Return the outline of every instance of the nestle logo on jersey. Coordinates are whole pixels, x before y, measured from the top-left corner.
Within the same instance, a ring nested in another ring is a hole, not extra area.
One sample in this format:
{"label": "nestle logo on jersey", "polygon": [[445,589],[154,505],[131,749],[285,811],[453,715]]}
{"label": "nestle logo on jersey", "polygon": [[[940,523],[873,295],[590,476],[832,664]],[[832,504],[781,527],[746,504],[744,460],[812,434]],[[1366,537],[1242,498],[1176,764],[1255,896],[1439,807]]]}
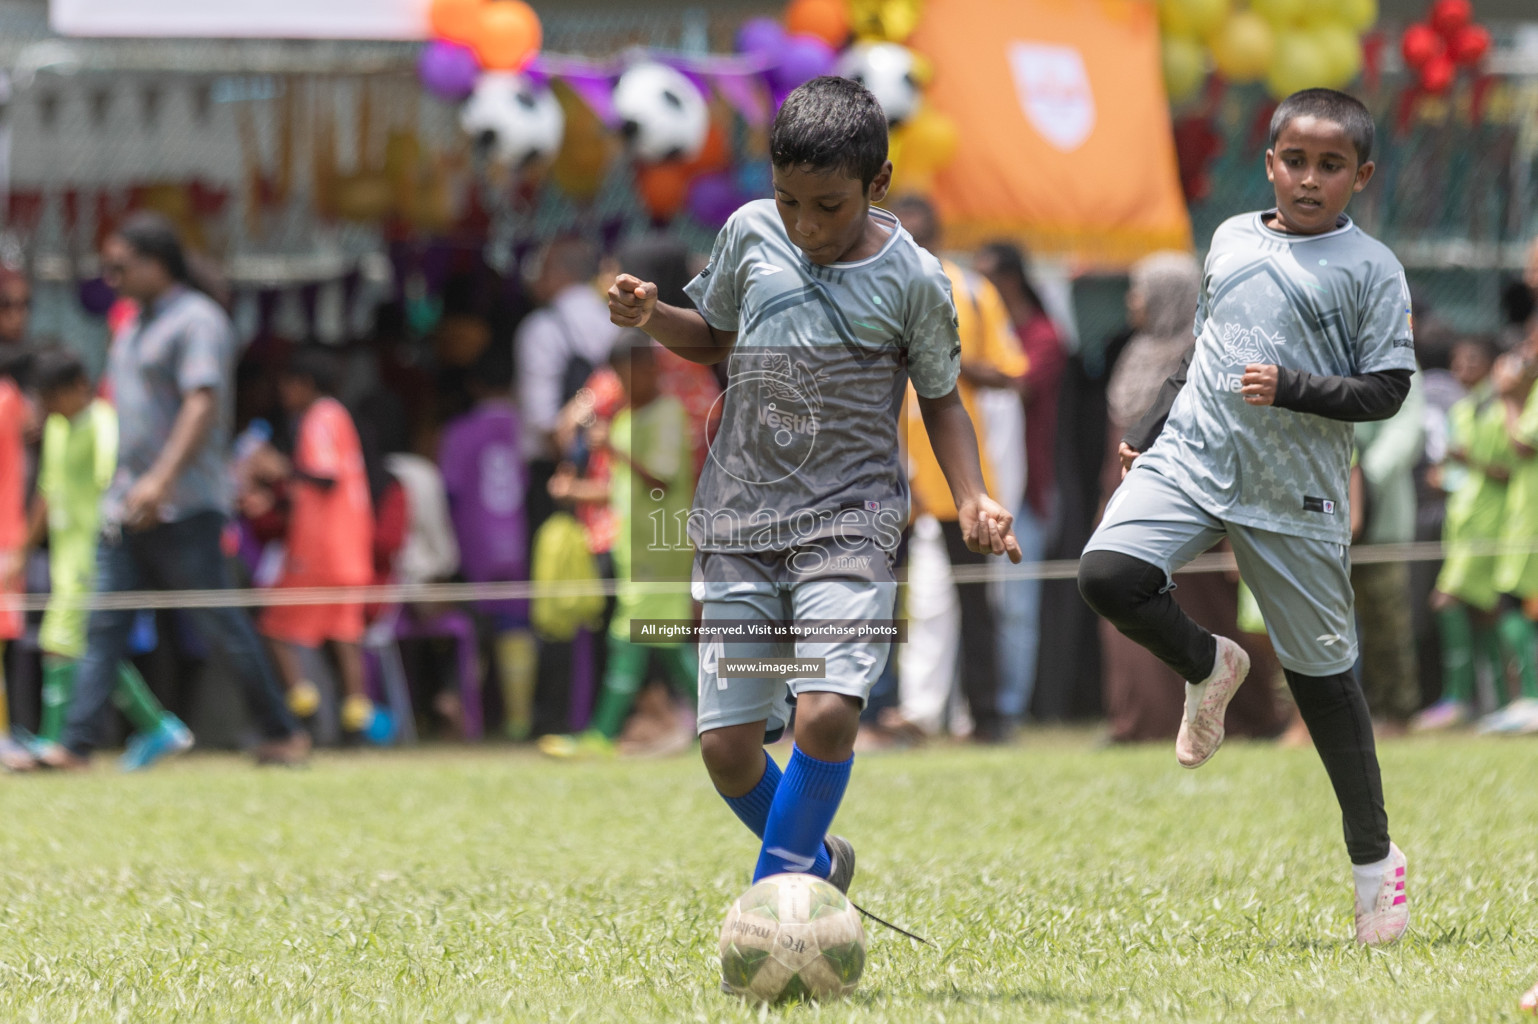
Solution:
{"label": "nestle logo on jersey", "polygon": [[798,434],[816,434],[819,428],[816,415],[797,414],[778,410],[772,402],[765,406],[760,406],[758,412],[758,422],[777,431],[783,430]]}
{"label": "nestle logo on jersey", "polygon": [[1237,393],[1242,390],[1243,374],[1231,373],[1219,371],[1214,374],[1214,388],[1218,391],[1225,391]]}

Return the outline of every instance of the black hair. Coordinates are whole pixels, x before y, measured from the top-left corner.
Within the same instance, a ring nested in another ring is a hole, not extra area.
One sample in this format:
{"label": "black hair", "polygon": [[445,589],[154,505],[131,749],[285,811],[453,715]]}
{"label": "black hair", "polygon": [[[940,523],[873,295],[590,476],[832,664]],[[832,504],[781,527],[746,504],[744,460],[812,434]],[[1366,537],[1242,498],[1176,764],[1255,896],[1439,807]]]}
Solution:
{"label": "black hair", "polygon": [[601,251],[598,245],[589,239],[573,234],[565,234],[552,239],[544,249],[542,257],[550,266],[558,268],[574,280],[586,281],[596,277],[600,268]]}
{"label": "black hair", "polygon": [[162,215],[144,210],[129,216],[113,233],[123,239],[139,255],[159,263],[174,280],[184,284],[190,282],[190,272],[186,253],[172,223]]}
{"label": "black hair", "polygon": [[1500,297],[1500,305],[1504,324],[1525,325],[1538,309],[1538,294],[1519,279],[1509,281],[1503,286]]}
{"label": "black hair", "polygon": [[608,362],[611,367],[627,366],[638,357],[645,360],[654,362],[656,354],[653,341],[644,331],[634,328],[629,328],[620,333],[610,351]]}
{"label": "black hair", "polygon": [[857,179],[868,189],[888,158],[887,118],[878,101],[865,87],[849,79],[828,76],[812,79],[791,92],[777,112],[771,129],[770,154],[775,167],[807,167],[817,171],[835,170]]}
{"label": "black hair", "polygon": [[32,361],[31,370],[32,384],[41,395],[46,396],[60,392],[83,382],[89,383],[89,374],[83,362],[77,354],[61,345],[53,345],[38,351]]}
{"label": "black hair", "polygon": [[20,387],[25,388],[29,382],[35,351],[26,345],[14,344],[0,345],[0,378],[10,378]]}
{"label": "black hair", "polygon": [[1488,360],[1493,362],[1501,353],[1500,346],[1496,337],[1491,334],[1479,333],[1459,337],[1452,346],[1453,350],[1466,347],[1475,348]]}
{"label": "black hair", "polygon": [[295,351],[281,371],[279,376],[306,379],[323,395],[334,395],[341,375],[339,361],[334,353],[315,345],[307,345]]}
{"label": "black hair", "polygon": [[1029,273],[1029,259],[1025,251],[1013,241],[998,240],[985,244],[979,251],[980,255],[986,254],[993,260],[1000,275],[1014,281],[1037,310],[1045,312],[1045,306],[1030,280]]}
{"label": "black hair", "polygon": [[510,392],[515,376],[513,346],[510,342],[494,340],[488,343],[469,369],[469,382],[473,388],[485,393]]}
{"label": "black hair", "polygon": [[1359,166],[1366,163],[1371,157],[1375,139],[1375,125],[1371,114],[1363,103],[1350,95],[1332,89],[1312,88],[1293,93],[1278,105],[1271,119],[1269,131],[1268,148],[1274,148],[1281,132],[1293,119],[1309,116],[1339,124],[1355,147]]}

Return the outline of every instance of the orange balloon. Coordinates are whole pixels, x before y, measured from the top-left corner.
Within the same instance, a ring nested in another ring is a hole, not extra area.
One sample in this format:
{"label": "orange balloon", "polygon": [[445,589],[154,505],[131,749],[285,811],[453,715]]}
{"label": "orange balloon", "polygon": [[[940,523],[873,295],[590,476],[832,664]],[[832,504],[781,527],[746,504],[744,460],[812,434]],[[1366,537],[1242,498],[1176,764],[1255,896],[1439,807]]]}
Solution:
{"label": "orange balloon", "polygon": [[518,71],[525,67],[539,51],[542,38],[541,26],[537,15],[529,5],[521,0],[491,0],[481,5],[478,32],[470,44],[482,66],[488,70],[505,71]]}
{"label": "orange balloon", "polygon": [[431,30],[435,38],[468,45],[476,36],[480,28],[483,0],[433,0],[429,13]]}
{"label": "orange balloon", "polygon": [[688,165],[674,162],[640,166],[637,171],[638,192],[654,220],[663,221],[672,219],[682,208],[687,198],[689,184],[693,175]]}
{"label": "orange balloon", "polygon": [[850,16],[846,0],[792,0],[785,13],[785,26],[790,35],[811,35],[819,38],[838,49],[848,40],[851,29]]}
{"label": "orange balloon", "polygon": [[725,135],[716,123],[712,122],[709,127],[706,140],[699,154],[685,164],[693,174],[710,173],[727,169],[731,163],[731,157]]}

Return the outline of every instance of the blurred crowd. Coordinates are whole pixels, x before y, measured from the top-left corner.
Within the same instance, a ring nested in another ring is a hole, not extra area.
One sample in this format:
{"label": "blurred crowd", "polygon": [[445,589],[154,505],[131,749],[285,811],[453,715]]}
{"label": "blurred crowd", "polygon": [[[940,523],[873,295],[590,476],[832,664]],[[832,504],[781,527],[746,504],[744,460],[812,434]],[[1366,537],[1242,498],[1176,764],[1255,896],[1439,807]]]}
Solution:
{"label": "blurred crowd", "polygon": [[[144,767],[217,731],[218,682],[233,680],[247,711],[230,735],[266,762],[302,761],[313,742],[351,744],[502,735],[557,757],[681,752],[692,744],[696,653],[692,642],[636,642],[632,619],[692,619],[687,546],[662,536],[687,513],[727,382],[718,368],[695,365],[610,322],[601,290],[620,269],[657,284],[662,301],[679,304],[701,258],[674,238],[644,237],[607,252],[591,239],[562,236],[527,254],[511,281],[462,253],[437,295],[382,303],[368,335],[334,347],[270,335],[238,340],[218,285],[189,260],[168,224],[146,215],[128,220],[103,246],[104,275],[119,294],[105,373],[93,376],[68,339],[33,337],[28,279],[0,269],[0,587],[53,597],[47,613],[1,613],[11,737],[0,748],[7,766],[80,767],[96,748],[127,738],[124,767]],[[950,276],[962,340],[960,395],[977,429],[989,491],[1014,512],[1027,572],[970,553],[911,395],[904,421],[913,513],[899,552],[908,634],[866,709],[863,748],[909,745],[942,736],[1005,742],[1023,722],[1105,715],[1117,743],[1174,736],[1184,681],[1087,611],[1069,579],[1040,579],[1035,564],[1077,556],[1121,475],[1119,443],[1190,349],[1202,268],[1189,253],[1154,253],[1131,268],[1123,330],[1072,347],[1042,301],[1027,253],[1010,240],[956,253],[929,203],[908,196],[892,210]],[[1352,507],[1354,540],[1373,547],[1355,565],[1363,683],[1382,733],[1475,726],[1481,731],[1538,734],[1538,415],[1537,245],[1524,279],[1507,289],[1499,334],[1460,335],[1417,308],[1419,375],[1404,409],[1390,421],[1360,425]],[[1229,733],[1303,742],[1253,600],[1232,572],[1183,575],[1176,598],[1206,628],[1242,639],[1258,670],[1230,709]],[[393,582],[487,584],[484,598],[453,602],[312,599],[307,590]],[[71,599],[142,590],[189,590],[180,608],[111,607],[87,614]],[[278,598],[259,610],[230,606],[219,590],[269,587]],[[1441,540],[1445,559],[1411,559],[1382,546]]]}

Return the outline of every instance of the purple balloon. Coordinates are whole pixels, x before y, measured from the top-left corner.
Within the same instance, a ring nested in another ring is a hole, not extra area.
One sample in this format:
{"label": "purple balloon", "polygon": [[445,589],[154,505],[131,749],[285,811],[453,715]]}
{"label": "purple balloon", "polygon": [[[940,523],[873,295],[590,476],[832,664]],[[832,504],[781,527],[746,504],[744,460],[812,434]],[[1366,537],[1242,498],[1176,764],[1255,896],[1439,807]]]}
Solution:
{"label": "purple balloon", "polygon": [[720,172],[700,176],[690,183],[687,199],[688,209],[692,216],[704,226],[718,228],[726,223],[729,218],[748,199],[738,187],[733,174],[729,172]]}
{"label": "purple balloon", "polygon": [[79,281],[77,288],[78,299],[83,309],[92,316],[105,316],[110,309],[117,297],[116,293],[101,277]]}
{"label": "purple balloon", "polygon": [[822,39],[807,35],[791,36],[780,53],[778,65],[770,69],[769,76],[773,85],[780,90],[792,89],[813,78],[830,73],[836,61],[835,51]]}
{"label": "purple balloon", "polygon": [[467,46],[443,40],[436,40],[427,44],[421,52],[418,62],[419,78],[426,89],[439,98],[455,102],[462,100],[472,93],[480,73],[479,63],[474,54]]}
{"label": "purple balloon", "polygon": [[776,19],[765,17],[758,17],[747,20],[740,28],[736,38],[737,52],[762,55],[768,57],[776,56],[783,48],[787,40],[786,32]]}

